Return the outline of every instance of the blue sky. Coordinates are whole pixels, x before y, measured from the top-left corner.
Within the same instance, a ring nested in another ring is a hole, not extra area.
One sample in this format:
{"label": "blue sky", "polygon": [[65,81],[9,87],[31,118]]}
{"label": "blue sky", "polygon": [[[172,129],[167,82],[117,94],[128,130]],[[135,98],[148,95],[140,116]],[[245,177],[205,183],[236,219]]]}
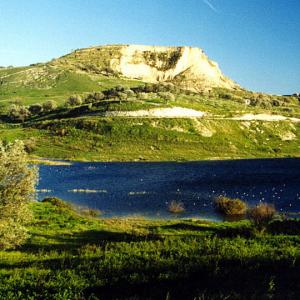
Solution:
{"label": "blue sky", "polygon": [[218,62],[223,72],[243,86],[253,90],[281,94],[300,92],[300,0],[294,0],[0,0],[0,66],[12,65],[16,66],[39,62],[43,62],[67,53],[74,49],[95,45],[120,43],[158,45],[183,45],[202,47],[210,58]]}

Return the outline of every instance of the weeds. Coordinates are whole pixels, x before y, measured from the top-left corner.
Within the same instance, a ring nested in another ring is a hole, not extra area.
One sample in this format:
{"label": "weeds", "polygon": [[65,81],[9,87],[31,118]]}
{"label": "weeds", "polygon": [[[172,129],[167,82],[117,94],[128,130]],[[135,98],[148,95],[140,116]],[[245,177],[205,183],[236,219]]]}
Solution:
{"label": "weeds", "polygon": [[168,206],[168,211],[175,214],[183,213],[185,210],[184,204],[181,202],[173,200],[173,201],[170,202]]}
{"label": "weeds", "polygon": [[274,205],[266,203],[261,203],[256,206],[256,207],[249,209],[248,214],[249,218],[253,223],[256,228],[260,230],[264,230],[269,223],[271,222],[274,217],[276,213],[276,209],[275,209]]}
{"label": "weeds", "polygon": [[245,202],[240,199],[233,199],[223,196],[218,196],[215,200],[214,204],[217,211],[223,214],[228,216],[232,216],[245,215],[247,210],[247,206]]}

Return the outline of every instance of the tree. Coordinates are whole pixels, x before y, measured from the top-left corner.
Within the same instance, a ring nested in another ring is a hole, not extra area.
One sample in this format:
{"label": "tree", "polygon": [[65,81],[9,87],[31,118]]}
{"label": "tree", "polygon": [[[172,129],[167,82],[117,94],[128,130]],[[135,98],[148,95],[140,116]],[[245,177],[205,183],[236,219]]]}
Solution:
{"label": "tree", "polygon": [[29,110],[33,115],[41,113],[43,109],[43,106],[41,104],[37,103],[35,104],[33,104],[29,106]]}
{"label": "tree", "polygon": [[52,100],[47,100],[47,101],[43,103],[43,110],[47,112],[54,110],[57,108],[57,105],[56,101]]}
{"label": "tree", "polygon": [[78,106],[82,104],[82,99],[81,97],[77,95],[72,95],[74,96],[70,96],[66,102],[67,105],[72,106]]}
{"label": "tree", "polygon": [[13,104],[9,107],[9,111],[8,114],[10,119],[14,121],[24,122],[29,116],[30,118],[31,113],[30,112],[26,107],[22,105]]}
{"label": "tree", "polygon": [[24,149],[24,144],[20,141],[15,141],[17,142],[5,144],[0,141],[0,248],[3,249],[13,248],[24,243],[28,236],[25,226],[31,219],[31,214],[28,206],[33,198],[37,181],[37,168],[28,166],[27,159],[27,155]]}

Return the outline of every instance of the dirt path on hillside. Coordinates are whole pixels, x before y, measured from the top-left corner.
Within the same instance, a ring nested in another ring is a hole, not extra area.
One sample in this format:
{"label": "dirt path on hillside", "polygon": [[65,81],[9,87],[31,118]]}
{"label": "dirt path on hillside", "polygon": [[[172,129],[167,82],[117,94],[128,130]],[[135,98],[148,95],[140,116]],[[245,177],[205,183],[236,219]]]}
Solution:
{"label": "dirt path on hillside", "polygon": [[103,113],[103,116],[108,117],[124,117],[147,118],[202,118],[206,117],[207,119],[216,120],[226,120],[249,121],[263,121],[270,122],[285,121],[289,121],[297,123],[300,122],[300,118],[288,117],[280,115],[263,114],[251,114],[251,113],[229,118],[215,117],[206,112],[180,107],[173,107],[171,108],[156,108],[147,110],[125,111],[110,111]]}

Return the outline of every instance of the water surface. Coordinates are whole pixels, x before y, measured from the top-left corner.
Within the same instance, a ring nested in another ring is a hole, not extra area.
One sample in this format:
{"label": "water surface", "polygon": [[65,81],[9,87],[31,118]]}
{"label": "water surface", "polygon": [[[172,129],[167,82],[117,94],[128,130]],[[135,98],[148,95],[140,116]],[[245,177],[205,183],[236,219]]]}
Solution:
{"label": "water surface", "polygon": [[126,163],[87,163],[77,162],[69,166],[56,166],[40,165],[40,180],[38,189],[48,191],[39,193],[39,199],[49,196],[56,196],[79,205],[100,209],[106,217],[116,216],[139,215],[152,218],[170,218],[177,217],[167,211],[168,202],[174,200],[183,202],[186,210],[180,217],[192,217],[212,219],[221,219],[213,210],[213,199],[219,195],[242,198],[250,205],[254,205],[260,202],[266,202],[273,203],[279,211],[288,212],[300,212],[300,159],[256,159],[254,160],[207,161],[180,163],[171,162],[143,163],[132,162]]}

